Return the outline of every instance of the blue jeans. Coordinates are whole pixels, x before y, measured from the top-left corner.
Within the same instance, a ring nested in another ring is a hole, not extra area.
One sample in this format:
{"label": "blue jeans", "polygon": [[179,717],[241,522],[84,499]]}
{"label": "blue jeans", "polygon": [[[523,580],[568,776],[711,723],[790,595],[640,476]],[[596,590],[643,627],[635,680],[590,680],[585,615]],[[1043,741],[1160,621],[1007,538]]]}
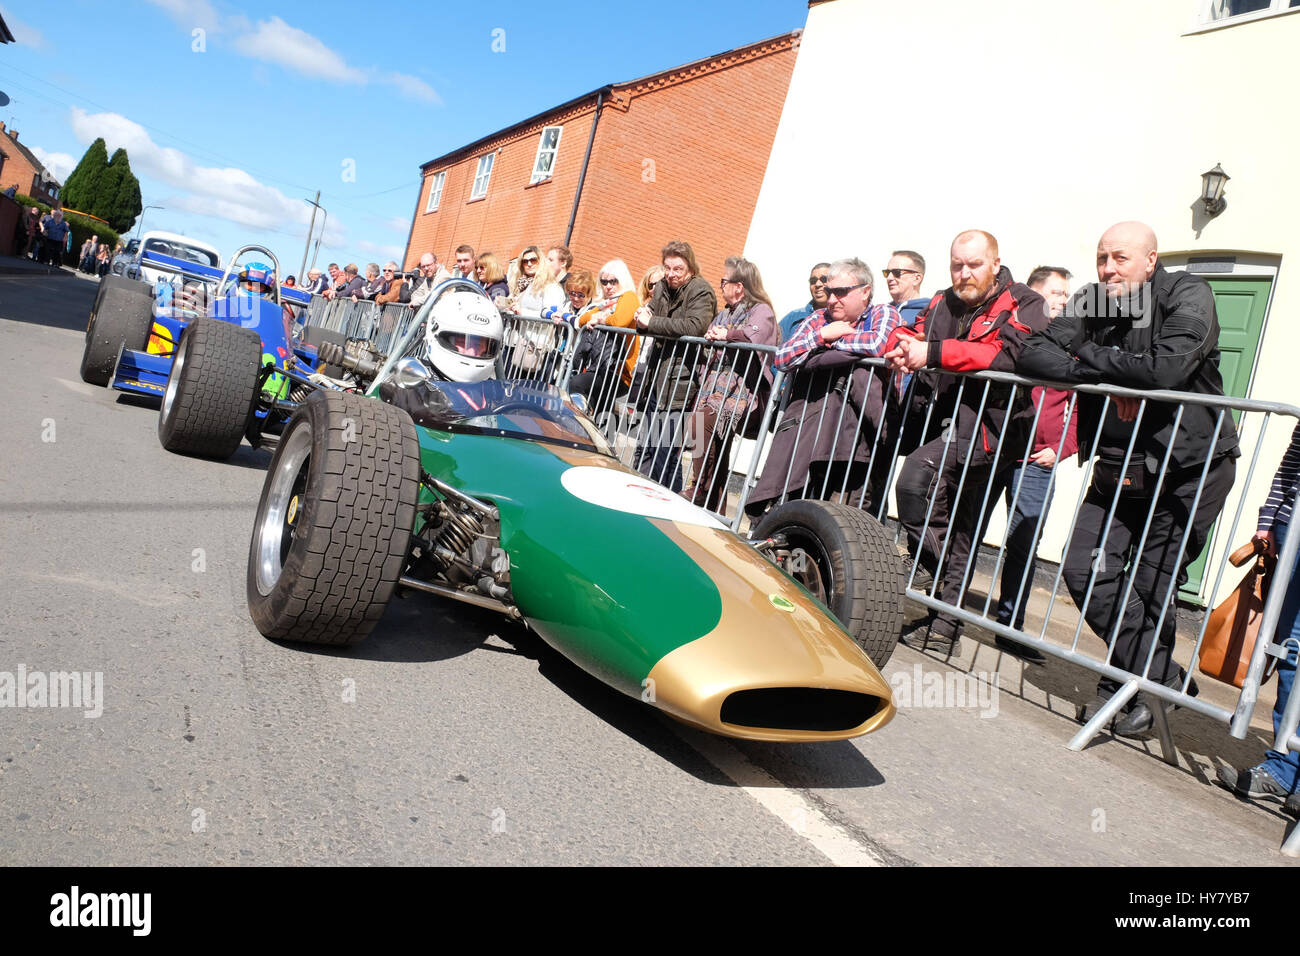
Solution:
{"label": "blue jeans", "polygon": [[1009,517],[1006,535],[1006,554],[1001,579],[997,618],[998,623],[1011,624],[1014,616],[1014,629],[1023,630],[1027,602],[1034,580],[1040,516],[1047,510],[1051,500],[1050,485],[1052,469],[1031,462],[1027,462],[1014,470],[1005,494],[1009,506],[1019,484],[1019,496],[1014,510]]}
{"label": "blue jeans", "polygon": [[[1297,566],[1293,568],[1275,634],[1276,639],[1289,643],[1289,655],[1278,664],[1278,693],[1273,715],[1274,735],[1278,731],[1284,710],[1293,688],[1300,642],[1300,555],[1297,555]],[[1297,779],[1300,775],[1300,755],[1292,751],[1283,754],[1269,749],[1262,767],[1289,793],[1297,790]],[[1280,551],[1287,532],[1287,525],[1279,525],[1274,528],[1275,544]]]}

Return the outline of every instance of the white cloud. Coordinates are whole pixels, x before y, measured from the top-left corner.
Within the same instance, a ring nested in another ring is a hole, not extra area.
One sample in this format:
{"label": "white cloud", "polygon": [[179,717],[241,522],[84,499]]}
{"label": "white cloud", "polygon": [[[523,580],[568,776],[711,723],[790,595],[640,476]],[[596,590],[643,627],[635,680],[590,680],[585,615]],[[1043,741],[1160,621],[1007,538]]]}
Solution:
{"label": "white cloud", "polygon": [[18,44],[42,50],[47,46],[43,33],[39,30],[20,20],[16,19],[10,11],[7,5],[2,5],[0,9],[0,14],[13,35],[15,40]]}
{"label": "white cloud", "polygon": [[342,56],[332,50],[316,37],[287,23],[276,15],[268,21],[260,21],[252,32],[242,34],[233,40],[236,51],[247,57],[278,64],[306,76],[338,82],[364,84],[367,80],[366,73],[348,65]]}
{"label": "white cloud", "polygon": [[249,227],[282,230],[305,236],[310,207],[270,186],[264,185],[243,169],[200,166],[180,150],[156,144],[144,128],[117,113],[89,114],[74,106],[71,117],[73,132],[82,143],[89,143],[99,136],[104,138],[110,155],[118,146],[127,149],[133,170],[179,190],[179,194],[168,198],[172,207],[229,220]]}
{"label": "white cloud", "polygon": [[375,82],[392,86],[402,95],[412,100],[429,104],[441,104],[441,98],[430,84],[415,76],[397,72],[382,72],[373,67],[364,69],[350,65],[343,55],[332,49],[316,36],[290,24],[277,15],[254,24],[242,12],[220,19],[210,0],[146,0],[163,11],[179,26],[188,31],[198,27],[230,37],[231,49],[238,55],[279,66],[307,77],[331,82],[359,85]]}
{"label": "white cloud", "polygon": [[63,153],[50,153],[37,146],[28,146],[30,150],[60,183],[65,183],[68,176],[76,166],[77,160],[69,154]]}
{"label": "white cloud", "polygon": [[441,99],[433,87],[424,81],[414,76],[394,72],[386,75],[383,79],[394,87],[405,96],[411,99],[432,104],[441,104]]}
{"label": "white cloud", "polygon": [[148,2],[162,10],[179,26],[188,31],[197,27],[216,33],[220,28],[220,20],[210,0],[146,0]]}
{"label": "white cloud", "polygon": [[385,225],[391,230],[404,235],[409,232],[411,225],[410,219],[398,216],[399,217],[393,217],[385,221]]}

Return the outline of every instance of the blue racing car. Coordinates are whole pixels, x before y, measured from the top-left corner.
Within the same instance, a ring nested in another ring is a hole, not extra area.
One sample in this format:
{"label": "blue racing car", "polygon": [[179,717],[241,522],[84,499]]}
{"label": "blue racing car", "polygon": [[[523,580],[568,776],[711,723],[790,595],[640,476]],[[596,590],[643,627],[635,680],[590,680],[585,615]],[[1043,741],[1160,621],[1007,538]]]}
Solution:
{"label": "blue racing car", "polygon": [[[347,387],[347,382],[327,378],[319,360],[316,345],[298,340],[294,334],[294,309],[311,304],[309,294],[280,287],[275,256],[261,246],[245,246],[235,253],[224,270],[147,251],[142,262],[165,275],[153,284],[115,276],[104,276],[90,317],[80,373],[85,381],[136,394],[162,398],[159,438],[168,450],[216,458],[230,457],[245,436],[256,446],[278,430],[301,397],[313,387]],[[235,273],[235,264],[247,253],[264,254],[274,265],[252,262]],[[313,338],[324,341],[340,336],[314,329]]]}

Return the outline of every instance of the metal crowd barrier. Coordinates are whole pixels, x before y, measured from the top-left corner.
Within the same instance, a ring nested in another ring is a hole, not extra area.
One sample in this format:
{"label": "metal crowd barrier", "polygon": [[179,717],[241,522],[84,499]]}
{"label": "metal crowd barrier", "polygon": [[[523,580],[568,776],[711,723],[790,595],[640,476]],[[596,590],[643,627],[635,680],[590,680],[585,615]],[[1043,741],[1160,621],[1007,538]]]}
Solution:
{"label": "metal crowd barrier", "polygon": [[499,378],[521,381],[543,386],[552,385],[561,381],[571,360],[573,351],[571,347],[577,336],[575,330],[567,324],[502,313],[504,327],[502,347],[497,360],[497,373]]}
{"label": "metal crowd barrier", "polygon": [[[775,349],[692,338],[662,338],[609,327],[584,327],[561,386],[581,386],[592,417],[625,462],[727,519],[737,532],[767,509],[794,498],[837,500],[869,511],[883,521],[898,515],[898,484],[908,451],[923,443],[948,480],[927,482],[920,502],[912,484],[920,468],[908,470],[910,534],[900,526],[899,542],[912,538],[907,597],[925,608],[1079,665],[1119,685],[1107,703],[1069,742],[1079,751],[1141,692],[1222,722],[1237,739],[1246,738],[1268,657],[1285,653],[1277,643],[1258,641],[1235,706],[1228,710],[1189,693],[1210,615],[1204,613],[1191,643],[1180,650],[1173,621],[1179,574],[1194,539],[1192,520],[1152,527],[1162,498],[1177,483],[1188,516],[1195,515],[1206,492],[1223,498],[1211,530],[1204,530],[1202,596],[1211,607],[1231,589],[1227,556],[1254,533],[1254,509],[1247,510],[1247,493],[1257,472],[1271,475],[1275,460],[1261,461],[1266,448],[1278,449],[1274,419],[1280,417],[1288,437],[1300,413],[1296,406],[1263,401],[1103,386],[1079,386],[1070,394],[1064,414],[1073,418],[1081,395],[1101,405],[1095,434],[1078,437],[1097,448],[1106,414],[1124,398],[1135,404],[1120,472],[1140,466],[1151,486],[1136,500],[1118,482],[1113,493],[1089,497],[1097,462],[1094,456],[1082,468],[1061,459],[1065,428],[1040,494],[1045,504],[1016,528],[1019,547],[1032,557],[1055,548],[1057,563],[1045,612],[1026,607],[1033,584],[1029,560],[1002,589],[1011,607],[1010,622],[999,622],[997,604],[1013,534],[996,524],[1030,495],[1027,468],[1046,395],[1031,399],[1034,386],[1053,386],[1000,371],[956,374],[954,403],[983,423],[988,407],[1017,408],[998,431],[968,441],[933,401],[907,409],[901,380],[880,358],[774,374],[767,399],[740,415],[717,416],[703,399],[767,372]],[[1215,457],[1179,455],[1183,419],[1198,406],[1217,434],[1235,426],[1241,452],[1228,490]],[[1156,620],[1143,619],[1127,670],[1115,659],[1123,613],[1084,631],[1093,602],[1102,575],[1118,609],[1140,599]],[[1259,633],[1274,633],[1300,540],[1292,533],[1284,543]],[[1156,415],[1179,436],[1149,463],[1136,443],[1143,422]],[[1292,695],[1273,749],[1299,751],[1300,698]],[[1152,669],[1161,642],[1150,635],[1167,635],[1169,660],[1182,669],[1176,686],[1166,686]],[[1113,549],[1136,557],[1108,574],[1103,563],[1110,534],[1129,534],[1131,547]],[[640,380],[629,385],[623,373],[633,342],[650,342]],[[1153,706],[1154,732],[1168,761],[1177,760],[1163,707]],[[953,561],[953,522],[963,523],[972,539],[965,555]],[[1095,543],[1088,560],[1068,567],[1069,541]],[[975,454],[983,441],[1000,450],[988,463]],[[1066,648],[1046,639],[1049,629],[1071,635]],[[922,560],[927,539],[938,545],[931,550],[926,584]],[[738,454],[735,440],[745,433],[758,440]],[[1152,572],[1157,552],[1171,573]],[[991,560],[992,571],[979,570],[980,552]],[[1073,603],[1057,600],[1065,582]],[[1300,852],[1300,840],[1292,837],[1289,852]],[[734,496],[725,492],[743,474]],[[1093,517],[1081,528],[1080,512]]]}
{"label": "metal crowd barrier", "polygon": [[696,337],[665,337],[641,334],[634,329],[587,325],[581,330],[560,386],[585,398],[589,414],[621,459],[635,469],[711,511],[738,526],[741,512],[733,507],[740,487],[733,476],[737,463],[750,459],[751,444],[764,433],[773,413],[771,364],[776,347],[711,341]]}
{"label": "metal crowd barrier", "polygon": [[367,300],[353,301],[349,298],[328,300],[314,294],[305,316],[306,325],[339,333],[349,339],[360,339],[368,341],[383,355],[405,334],[417,310],[408,305],[397,303],[378,304]]}

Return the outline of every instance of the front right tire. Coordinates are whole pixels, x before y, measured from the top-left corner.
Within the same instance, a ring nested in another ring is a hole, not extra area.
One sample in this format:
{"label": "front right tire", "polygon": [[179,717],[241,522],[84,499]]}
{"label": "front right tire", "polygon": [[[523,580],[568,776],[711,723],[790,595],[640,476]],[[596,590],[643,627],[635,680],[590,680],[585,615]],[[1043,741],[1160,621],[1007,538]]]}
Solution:
{"label": "front right tire", "polygon": [[211,318],[198,318],[187,326],[174,356],[159,415],[159,440],[168,451],[216,459],[230,458],[241,444],[256,402],[262,347],[258,331]]}
{"label": "front right tire", "polygon": [[861,510],[841,503],[796,499],[776,507],[765,515],[750,537],[760,540],[781,535],[788,545],[780,550],[779,566],[828,608],[878,668],[884,668],[899,641],[904,621],[904,595],[906,587],[906,566],[894,543],[893,537],[875,518]]}
{"label": "front right tire", "polygon": [[250,547],[246,588],[250,614],[261,633],[269,638],[318,644],[351,645],[367,636],[381,617],[401,575],[410,550],[420,482],[419,442],[414,424],[407,412],[376,400],[334,391],[314,391],[286,424],[263,487]]}

